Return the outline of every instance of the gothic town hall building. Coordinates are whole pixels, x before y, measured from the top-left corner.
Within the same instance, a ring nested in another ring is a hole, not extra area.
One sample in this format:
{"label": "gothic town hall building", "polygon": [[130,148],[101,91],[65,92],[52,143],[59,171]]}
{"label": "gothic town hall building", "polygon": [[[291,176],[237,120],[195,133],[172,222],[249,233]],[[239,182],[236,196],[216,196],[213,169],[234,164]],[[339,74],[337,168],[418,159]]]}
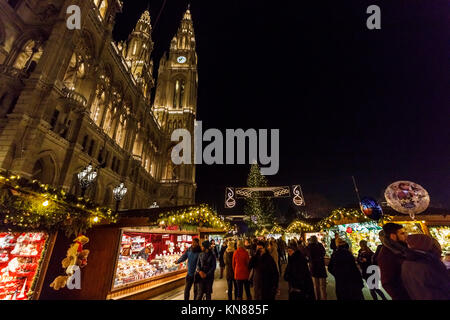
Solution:
{"label": "gothic town hall building", "polygon": [[[86,191],[86,196],[105,206],[114,206],[112,190],[123,181],[129,192],[121,203],[121,209],[149,208],[155,201],[160,206],[192,205],[195,200],[195,165],[174,166],[171,160],[171,150],[175,143],[170,141],[171,132],[177,128],[185,128],[193,132],[196,115],[197,89],[198,84],[194,29],[189,9],[185,12],[179,28],[170,45],[170,52],[161,59],[156,84],[151,56],[154,45],[151,37],[152,29],[149,11],[144,12],[127,40],[117,43],[111,38],[116,14],[122,12],[122,3],[118,0],[0,0],[0,169],[64,189],[74,194],[80,195],[77,173],[89,164],[99,168],[98,177],[93,185]],[[70,30],[67,26],[67,8],[76,3],[81,9],[81,29]],[[156,93],[152,101],[151,90],[155,87]]]}

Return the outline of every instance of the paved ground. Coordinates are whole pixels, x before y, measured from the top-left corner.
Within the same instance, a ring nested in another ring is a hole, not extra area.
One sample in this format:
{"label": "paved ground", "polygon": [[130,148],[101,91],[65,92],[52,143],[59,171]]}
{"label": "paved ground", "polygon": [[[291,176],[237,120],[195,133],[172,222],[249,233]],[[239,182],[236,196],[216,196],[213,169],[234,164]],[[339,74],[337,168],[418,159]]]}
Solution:
{"label": "paved ground", "polygon": [[[216,273],[213,289],[212,300],[228,300],[227,291],[227,283],[225,279],[219,279],[220,273],[219,268],[217,268]],[[178,288],[160,295],[151,300],[184,300],[184,287]],[[327,280],[327,290],[328,300],[336,300],[335,289],[334,284],[334,277],[329,274]],[[280,277],[280,295],[275,298],[278,300],[288,300],[288,286],[287,282]],[[372,300],[372,298],[367,287],[363,289],[364,296],[366,300]],[[387,293],[383,290],[384,294],[389,297]],[[191,291],[191,300],[193,295],[193,291]],[[245,292],[244,294],[244,300],[245,298]]]}

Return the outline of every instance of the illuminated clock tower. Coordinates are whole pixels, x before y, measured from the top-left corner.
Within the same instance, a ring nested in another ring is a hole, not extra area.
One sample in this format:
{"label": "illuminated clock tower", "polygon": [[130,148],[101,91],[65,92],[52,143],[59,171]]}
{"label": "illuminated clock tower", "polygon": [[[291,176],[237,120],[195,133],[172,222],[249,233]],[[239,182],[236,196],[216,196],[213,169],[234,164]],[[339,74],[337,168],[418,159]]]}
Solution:
{"label": "illuminated clock tower", "polygon": [[[194,138],[194,125],[196,117],[197,101],[198,76],[197,71],[197,55],[195,49],[195,35],[190,10],[188,8],[183,17],[179,29],[171,42],[169,55],[164,54],[160,62],[157,85],[153,110],[156,118],[166,134],[170,136],[175,129],[186,129],[190,131],[192,139],[192,145]],[[178,193],[179,205],[193,204],[195,197],[195,167],[192,160],[192,165],[186,165],[174,166],[170,158],[170,153],[163,174],[163,179],[167,181],[177,181],[178,185]]]}

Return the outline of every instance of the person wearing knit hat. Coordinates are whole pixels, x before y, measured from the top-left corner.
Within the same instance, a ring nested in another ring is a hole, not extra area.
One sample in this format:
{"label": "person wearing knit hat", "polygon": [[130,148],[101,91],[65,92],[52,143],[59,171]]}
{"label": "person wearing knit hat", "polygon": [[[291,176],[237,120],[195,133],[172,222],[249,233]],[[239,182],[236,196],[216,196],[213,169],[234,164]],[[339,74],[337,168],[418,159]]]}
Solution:
{"label": "person wearing knit hat", "polygon": [[438,241],[431,237],[423,234],[412,234],[407,237],[406,242],[407,243],[409,248],[419,251],[428,252],[435,254],[439,259],[442,253],[441,247]]}
{"label": "person wearing knit hat", "polygon": [[414,300],[450,300],[450,276],[444,264],[441,260],[442,251],[439,243],[433,238],[427,235],[421,234],[416,234],[407,236],[406,241],[408,247],[416,254],[407,256],[401,267],[401,278],[404,286],[407,291],[410,298]]}

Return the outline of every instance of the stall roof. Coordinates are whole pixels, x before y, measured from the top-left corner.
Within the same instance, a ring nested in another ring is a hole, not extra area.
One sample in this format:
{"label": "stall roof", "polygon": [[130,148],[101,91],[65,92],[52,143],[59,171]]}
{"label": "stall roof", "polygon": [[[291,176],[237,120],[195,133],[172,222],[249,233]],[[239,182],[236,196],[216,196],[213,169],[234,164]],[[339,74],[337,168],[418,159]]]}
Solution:
{"label": "stall roof", "polygon": [[184,205],[186,206],[165,207],[146,209],[141,209],[125,210],[119,211],[119,218],[147,218],[151,220],[152,221],[157,221],[159,218],[160,214],[162,214],[174,211],[196,207],[201,207],[197,205]]}
{"label": "stall roof", "polygon": [[[438,208],[428,208],[427,210],[422,213],[416,215],[417,217],[424,216],[444,216],[444,217],[448,215],[450,216],[450,209]],[[400,213],[396,211],[392,208],[390,207],[384,206],[382,207],[384,215],[395,216],[408,216],[408,215]]]}

